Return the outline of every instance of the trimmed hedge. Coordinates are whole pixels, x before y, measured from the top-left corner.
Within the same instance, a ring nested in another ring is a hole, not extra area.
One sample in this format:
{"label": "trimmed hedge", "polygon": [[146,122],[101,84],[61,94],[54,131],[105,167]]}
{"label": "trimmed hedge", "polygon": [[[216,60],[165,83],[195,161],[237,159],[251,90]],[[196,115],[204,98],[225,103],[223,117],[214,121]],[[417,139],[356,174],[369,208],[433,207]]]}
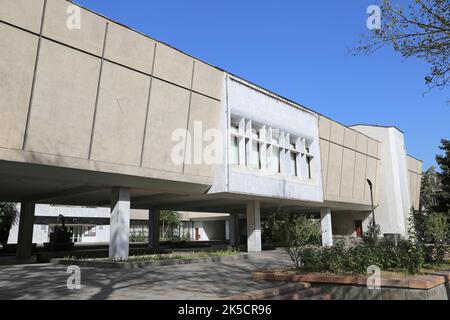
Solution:
{"label": "trimmed hedge", "polygon": [[330,247],[306,246],[299,249],[299,258],[300,263],[295,266],[299,269],[308,272],[350,273],[365,274],[369,266],[374,265],[385,271],[405,271],[411,273],[417,273],[424,263],[424,254],[422,248],[418,245],[410,241],[400,241],[397,246],[387,241],[379,241],[372,244],[363,243],[352,247],[346,247],[343,242],[338,242],[334,245]]}

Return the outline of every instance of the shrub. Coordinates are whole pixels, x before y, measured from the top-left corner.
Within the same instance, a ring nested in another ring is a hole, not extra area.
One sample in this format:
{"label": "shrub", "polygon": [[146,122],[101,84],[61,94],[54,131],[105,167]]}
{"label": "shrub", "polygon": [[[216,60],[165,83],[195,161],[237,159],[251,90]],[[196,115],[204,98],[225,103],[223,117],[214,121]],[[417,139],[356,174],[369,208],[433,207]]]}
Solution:
{"label": "shrub", "polygon": [[0,202],[0,244],[4,247],[6,246],[8,239],[11,227],[16,222],[17,218],[17,212],[15,204],[11,203]]}
{"label": "shrub", "polygon": [[424,263],[424,254],[423,250],[419,244],[412,241],[403,240],[399,242],[397,247],[398,249],[399,265],[399,269],[407,271],[410,273],[417,273]]}
{"label": "shrub", "polygon": [[346,248],[343,242],[337,242],[336,244],[330,247],[325,247],[321,249],[321,259],[322,269],[328,272],[335,273],[342,273],[348,271],[349,265],[349,251],[351,250]]}
{"label": "shrub", "polygon": [[379,225],[372,226],[366,234],[363,243],[352,247],[346,247],[343,242],[338,242],[330,247],[321,247],[317,245],[320,233],[320,228],[315,222],[310,220],[303,216],[299,216],[289,222],[287,219],[283,229],[287,250],[297,269],[308,272],[351,273],[365,274],[369,266],[374,265],[385,271],[404,271],[412,273],[417,273],[424,263],[424,257],[422,249],[413,236],[406,240],[399,241],[397,245],[391,242],[378,238],[379,232]]}
{"label": "shrub", "polygon": [[146,235],[141,231],[139,231],[139,233],[135,234],[137,233],[130,234],[129,239],[130,242],[134,243],[147,242],[148,240],[148,236]]}
{"label": "shrub", "polygon": [[278,236],[286,246],[286,249],[297,268],[301,268],[301,263],[304,247],[308,245],[316,245],[320,243],[321,235],[320,227],[318,221],[309,219],[304,215],[298,215],[291,217],[285,214],[282,221],[278,220],[279,226],[277,233]]}
{"label": "shrub", "polygon": [[293,260],[299,270],[310,272],[351,273],[366,274],[368,266],[375,265],[386,271],[403,271],[411,273],[417,273],[424,263],[423,252],[419,245],[412,242],[403,240],[396,246],[388,241],[380,241],[371,246],[363,243],[353,247],[346,247],[341,241],[330,247],[307,246],[296,248],[296,260]]}
{"label": "shrub", "polygon": [[365,243],[369,245],[375,245],[378,241],[378,239],[381,234],[381,229],[379,225],[374,223],[373,219],[371,218],[368,225],[367,231],[365,231],[362,237],[364,242]]}
{"label": "shrub", "polygon": [[444,261],[446,252],[445,245],[448,239],[448,224],[447,215],[440,213],[431,213],[427,218],[425,222],[425,234],[426,238],[434,244],[434,247],[429,248],[427,251],[427,260],[430,262],[435,262],[439,263]]}

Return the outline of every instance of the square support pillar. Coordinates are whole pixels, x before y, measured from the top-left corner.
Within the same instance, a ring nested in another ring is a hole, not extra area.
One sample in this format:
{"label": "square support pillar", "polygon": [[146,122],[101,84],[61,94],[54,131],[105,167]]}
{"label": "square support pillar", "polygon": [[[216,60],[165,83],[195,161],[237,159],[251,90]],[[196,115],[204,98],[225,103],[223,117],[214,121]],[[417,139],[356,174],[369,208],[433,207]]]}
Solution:
{"label": "square support pillar", "polygon": [[238,248],[240,243],[240,239],[239,220],[239,214],[237,213],[231,213],[229,219],[229,232],[230,246],[235,247],[233,248]]}
{"label": "square support pillar", "polygon": [[32,248],[33,232],[35,212],[35,203],[27,202],[21,203],[20,211],[19,224],[18,235],[16,256],[20,259],[29,259],[32,255]]}
{"label": "square support pillar", "polygon": [[110,229],[109,258],[116,260],[123,260],[128,259],[129,253],[129,237],[130,215],[130,188],[114,187],[111,191],[111,206]]}
{"label": "square support pillar", "polygon": [[321,225],[322,241],[322,245],[325,246],[333,246],[332,229],[331,208],[322,208],[320,213],[321,215]]}
{"label": "square support pillar", "polygon": [[260,252],[262,248],[261,245],[261,234],[260,211],[260,202],[256,200],[252,200],[247,203],[247,252]]}
{"label": "square support pillar", "polygon": [[160,227],[160,210],[152,209],[150,210],[149,211],[149,221],[148,228],[149,226],[148,243],[148,247],[155,252],[158,252],[159,250]]}

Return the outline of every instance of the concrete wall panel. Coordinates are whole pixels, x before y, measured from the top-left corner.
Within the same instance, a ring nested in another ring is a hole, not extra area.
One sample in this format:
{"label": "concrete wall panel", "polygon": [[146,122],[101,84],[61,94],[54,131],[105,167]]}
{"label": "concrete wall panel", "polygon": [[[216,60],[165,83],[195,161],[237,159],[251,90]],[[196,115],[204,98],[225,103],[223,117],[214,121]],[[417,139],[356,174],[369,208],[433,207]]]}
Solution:
{"label": "concrete wall panel", "polygon": [[0,147],[21,149],[22,147],[28,108],[32,83],[34,67],[36,56],[38,37],[12,27],[0,23],[0,76],[0,114],[3,121],[0,127]]}
{"label": "concrete wall panel", "polygon": [[0,20],[4,21],[17,26],[36,33],[40,33],[41,20],[42,18],[44,0],[0,0]]}
{"label": "concrete wall panel", "polygon": [[378,142],[372,139],[368,139],[368,155],[369,155],[373,157],[378,157]]}
{"label": "concrete wall panel", "polygon": [[330,140],[331,122],[329,119],[322,116],[320,116],[319,119],[319,130],[320,138],[328,140]]}
{"label": "concrete wall panel", "polygon": [[351,129],[347,128],[345,128],[344,139],[344,146],[351,149],[356,150],[356,146],[357,132]]}
{"label": "concrete wall panel", "polygon": [[105,47],[105,59],[107,59],[132,68],[148,74],[152,74],[153,61],[155,46],[155,41],[140,34],[114,23],[110,23],[108,29],[106,46]]}
{"label": "concrete wall panel", "polygon": [[406,157],[407,162],[408,176],[409,188],[411,203],[414,209],[418,210],[419,208],[420,193],[422,173],[422,162],[410,156]]}
{"label": "concrete wall panel", "polygon": [[322,165],[322,172],[323,186],[323,190],[327,190],[327,181],[328,165],[329,149],[330,145],[329,141],[328,141],[321,139],[320,140],[321,159]]}
{"label": "concrete wall panel", "polygon": [[344,148],[343,155],[342,173],[341,178],[341,186],[340,195],[345,198],[353,198],[353,185],[355,170],[355,162],[356,152],[350,149]]}
{"label": "concrete wall panel", "polygon": [[180,140],[172,141],[172,135],[175,130],[185,130],[187,123],[189,104],[189,91],[156,79],[153,79],[148,118],[143,159],[143,166],[146,167],[181,173],[183,165],[176,159],[172,159],[172,150]]}
{"label": "concrete wall panel", "polygon": [[[207,164],[203,159],[202,164],[196,164],[194,155],[199,152],[195,147],[195,141],[202,141],[204,137],[205,132],[210,129],[215,129],[217,133],[219,133],[220,111],[220,103],[212,99],[193,93],[190,110],[188,130],[192,138],[192,147],[191,151],[192,159],[185,158],[185,173],[195,175],[212,177],[214,173],[214,164]],[[198,129],[199,124],[201,124],[202,132],[203,137],[199,137],[195,129],[196,125]],[[206,152],[206,147],[212,143],[204,141],[202,150]]]}
{"label": "concrete wall panel", "polygon": [[74,157],[87,158],[89,145],[100,65],[100,59],[81,52],[76,51],[61,45],[44,39],[41,45],[41,50],[37,72],[33,102],[31,106],[30,117],[26,146],[27,150]]}
{"label": "concrete wall panel", "polygon": [[340,191],[341,175],[342,165],[343,147],[337,144],[331,143],[330,146],[328,165],[327,180],[327,190],[326,194],[335,196],[339,195]]}
{"label": "concrete wall panel", "polygon": [[71,16],[70,11],[68,14],[68,7],[75,5],[67,1],[57,0],[47,0],[47,4],[43,31],[43,35],[50,38],[96,55],[100,56],[102,55],[106,24],[106,20],[99,16],[86,10],[80,8],[80,29],[75,28],[75,29],[68,28],[68,20]]}
{"label": "concrete wall panel", "polygon": [[154,76],[179,85],[189,89],[191,87],[193,66],[193,59],[172,48],[162,44],[158,43],[156,50],[155,64],[154,69]]}
{"label": "concrete wall panel", "polygon": [[[375,199],[375,194],[376,188],[375,190],[377,175],[377,160],[371,157],[367,157],[366,174],[366,179],[370,179],[374,186],[374,191],[373,189],[374,197],[374,201]],[[365,200],[370,201],[370,191],[369,187],[367,183],[365,183]]]}
{"label": "concrete wall panel", "polygon": [[330,141],[342,145],[344,144],[344,137],[345,127],[342,125],[336,122],[331,122],[331,126]]}
{"label": "concrete wall panel", "polygon": [[200,61],[196,61],[195,65],[193,81],[193,90],[204,94],[217,99],[221,101],[222,93],[224,75],[223,72],[208,65]]}
{"label": "concrete wall panel", "polygon": [[116,163],[132,165],[140,165],[142,146],[150,80],[150,77],[144,75],[105,61],[103,68],[102,81],[101,81],[93,141],[92,152],[92,159]]}
{"label": "concrete wall panel", "polygon": [[365,196],[366,177],[366,166],[367,156],[357,152],[355,155],[355,173],[353,191],[353,198],[356,199],[360,200],[364,200]]}
{"label": "concrete wall panel", "polygon": [[359,133],[358,135],[357,133],[357,139],[356,150],[362,153],[367,154],[368,150],[368,142],[369,138],[364,135]]}

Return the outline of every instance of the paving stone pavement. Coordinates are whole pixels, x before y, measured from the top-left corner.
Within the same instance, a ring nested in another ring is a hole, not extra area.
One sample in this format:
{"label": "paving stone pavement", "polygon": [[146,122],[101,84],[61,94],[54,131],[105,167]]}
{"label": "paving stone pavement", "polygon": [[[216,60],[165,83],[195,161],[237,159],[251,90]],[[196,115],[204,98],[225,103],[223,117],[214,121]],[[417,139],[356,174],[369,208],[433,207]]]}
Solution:
{"label": "paving stone pavement", "polygon": [[232,261],[183,265],[151,267],[131,270],[124,270],[97,268],[81,268],[81,290],[68,290],[66,282],[69,276],[66,266],[53,264],[16,265],[10,266],[0,266],[0,299],[47,299],[51,300],[60,299],[92,299],[96,300],[111,299],[185,300],[198,299],[217,299],[245,292],[262,289],[275,286],[268,282],[256,282],[251,279],[251,271],[265,270],[283,267],[292,267],[293,265],[287,253],[283,250],[274,250],[250,254],[250,259],[240,259]]}

